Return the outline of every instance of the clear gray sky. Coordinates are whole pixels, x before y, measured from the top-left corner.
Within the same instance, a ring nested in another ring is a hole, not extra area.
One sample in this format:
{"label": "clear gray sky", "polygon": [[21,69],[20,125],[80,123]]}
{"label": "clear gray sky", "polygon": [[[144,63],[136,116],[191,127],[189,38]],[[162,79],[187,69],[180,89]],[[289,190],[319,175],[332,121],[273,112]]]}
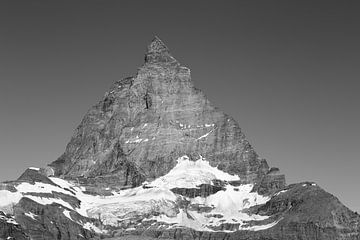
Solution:
{"label": "clear gray sky", "polygon": [[166,43],[179,61],[192,69],[192,77],[196,86],[204,91],[213,103],[237,119],[256,151],[273,166],[277,166],[286,174],[288,183],[308,180],[313,181],[337,196],[351,209],[360,211],[359,173],[360,167],[360,6],[359,1],[208,1],[90,1],[4,1],[0,3],[0,180],[15,179],[29,166],[42,166],[51,162],[61,155],[74,130],[89,107],[99,100],[115,80],[135,74],[138,66],[142,65],[146,46],[156,34]]}

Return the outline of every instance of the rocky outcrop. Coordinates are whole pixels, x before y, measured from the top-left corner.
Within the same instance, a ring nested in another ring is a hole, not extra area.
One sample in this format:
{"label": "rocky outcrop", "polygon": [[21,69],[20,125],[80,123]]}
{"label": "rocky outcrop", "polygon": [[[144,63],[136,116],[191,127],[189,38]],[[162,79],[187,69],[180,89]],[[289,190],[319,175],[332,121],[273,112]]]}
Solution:
{"label": "rocky outcrop", "polygon": [[18,222],[23,226],[25,226],[25,230],[32,240],[52,240],[56,239],[60,240],[71,240],[76,239],[80,240],[89,239],[95,236],[95,234],[88,230],[83,228],[80,222],[87,221],[85,218],[73,212],[68,213],[72,220],[65,216],[63,212],[68,209],[59,204],[42,205],[30,199],[25,197],[15,206],[15,215]]}
{"label": "rocky outcrop", "polygon": [[39,182],[55,185],[53,182],[38,170],[36,169],[29,168],[25,170],[25,171],[17,180],[17,181],[22,182],[27,182],[32,183]]}
{"label": "rocky outcrop", "polygon": [[171,191],[177,194],[187,197],[191,198],[200,197],[206,197],[210,196],[210,195],[222,190],[225,190],[225,188],[221,186],[217,185],[206,184],[202,184],[195,188],[175,188],[171,189]]}
{"label": "rocky outcrop", "polygon": [[0,211],[0,239],[17,240],[30,240],[29,236],[26,235],[21,225],[19,225],[13,217],[9,214],[5,214],[4,212]]}

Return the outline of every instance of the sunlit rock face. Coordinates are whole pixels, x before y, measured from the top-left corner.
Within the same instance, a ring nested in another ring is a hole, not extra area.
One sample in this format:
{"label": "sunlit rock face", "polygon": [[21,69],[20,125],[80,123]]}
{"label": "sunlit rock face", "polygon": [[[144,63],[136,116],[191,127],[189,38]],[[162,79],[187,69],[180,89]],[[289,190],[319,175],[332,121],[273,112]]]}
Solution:
{"label": "sunlit rock face", "polygon": [[[56,176],[97,178],[109,185],[116,179],[117,185],[126,186],[139,186],[144,180],[148,181],[164,175],[174,167],[178,158],[187,154],[193,161],[201,156],[207,159],[211,166],[216,166],[227,173],[239,175],[241,183],[249,183],[260,184],[263,178],[267,175],[269,168],[265,160],[260,159],[245,137],[238,124],[233,118],[225,114],[211,104],[202,92],[195,88],[191,80],[190,69],[183,66],[170,54],[169,50],[160,39],[156,37],[147,48],[144,65],[140,67],[136,75],[116,82],[106,94],[101,101],[89,110],[76,130],[63,155],[50,165],[55,169]],[[270,189],[274,191],[285,185],[284,175],[278,175],[281,181]]]}

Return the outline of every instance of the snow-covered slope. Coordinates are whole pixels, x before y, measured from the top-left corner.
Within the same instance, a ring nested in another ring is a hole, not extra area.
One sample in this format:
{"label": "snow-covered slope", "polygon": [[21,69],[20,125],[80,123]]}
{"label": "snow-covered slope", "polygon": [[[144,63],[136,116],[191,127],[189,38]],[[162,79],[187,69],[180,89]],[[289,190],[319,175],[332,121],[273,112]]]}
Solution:
{"label": "snow-covered slope", "polygon": [[[21,183],[15,187],[17,191],[13,192],[6,190],[0,190],[0,209],[9,213],[9,206],[17,204],[22,197],[26,197],[42,205],[59,204],[66,209],[62,212],[68,219],[74,221],[69,212],[74,211],[85,217],[94,218],[100,218],[103,224],[115,227],[125,220],[142,218],[144,222],[158,222],[162,224],[167,224],[171,227],[187,227],[202,231],[214,231],[220,226],[226,224],[233,224],[231,231],[243,229],[256,230],[272,227],[276,222],[249,227],[248,221],[263,221],[269,217],[248,213],[244,210],[257,205],[265,204],[270,198],[251,191],[254,186],[250,184],[234,186],[230,182],[240,180],[239,176],[231,175],[211,166],[203,157],[195,161],[191,161],[186,155],[177,160],[177,165],[167,174],[149,183],[145,182],[142,186],[113,193],[109,196],[93,195],[85,193],[85,188],[74,182],[70,182],[60,178],[49,177],[54,184],[39,182],[33,184],[26,182]],[[212,186],[214,181],[222,182],[222,189],[208,196],[187,197],[173,192],[174,188],[189,189],[196,189],[205,184]],[[73,197],[80,201],[79,206],[75,206],[64,197],[51,197],[53,193],[59,193]],[[83,223],[83,226],[98,232],[102,231],[95,227],[89,228],[89,223]]]}
{"label": "snow-covered slope", "polygon": [[196,161],[191,161],[188,156],[184,156],[177,159],[177,165],[164,176],[160,177],[152,182],[149,186],[163,187],[170,188],[193,188],[199,185],[204,184],[211,184],[213,180],[217,179],[223,181],[235,181],[240,180],[239,176],[235,175],[231,175],[218,169],[214,167],[211,167],[208,161],[204,160],[202,156]]}

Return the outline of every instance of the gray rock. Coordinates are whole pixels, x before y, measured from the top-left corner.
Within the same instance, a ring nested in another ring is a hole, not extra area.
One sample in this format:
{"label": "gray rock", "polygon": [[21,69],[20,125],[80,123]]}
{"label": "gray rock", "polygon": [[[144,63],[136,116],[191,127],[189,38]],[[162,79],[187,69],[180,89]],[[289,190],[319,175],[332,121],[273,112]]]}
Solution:
{"label": "gray rock", "polygon": [[[360,216],[346,208],[337,198],[323,190],[314,183],[308,182],[286,186],[285,177],[278,168],[270,168],[266,160],[260,158],[246,139],[237,122],[211,104],[202,92],[194,87],[190,75],[190,70],[182,65],[171,55],[169,50],[159,38],[155,37],[148,47],[145,56],[145,62],[134,77],[129,77],[116,82],[105,95],[103,99],[89,110],[75,131],[62,156],[48,166],[39,170],[28,169],[17,180],[0,184],[0,189],[16,192],[16,186],[24,182],[48,184],[59,187],[48,176],[56,176],[69,180],[75,180],[77,186],[85,187],[84,194],[110,196],[113,191],[139,186],[145,181],[150,181],[166,174],[175,166],[179,157],[186,155],[193,161],[201,156],[206,158],[212,166],[231,174],[238,174],[241,180],[228,182],[217,180],[191,188],[171,188],[176,197],[176,201],[155,203],[148,212],[132,208],[114,225],[105,225],[101,219],[102,208],[90,216],[95,218],[84,217],[76,211],[81,205],[73,187],[64,186],[60,191],[29,192],[23,193],[24,197],[12,207],[12,215],[0,213],[0,239],[34,239],[38,240],[99,239],[152,239],[213,240],[223,239],[252,240],[360,240]],[[259,226],[277,222],[273,227],[257,231],[237,231],[240,222],[226,222],[221,213],[212,212],[215,206],[199,204],[188,200],[197,197],[208,197],[230,186],[236,191],[240,190],[241,184],[254,183],[253,192],[268,196],[270,200],[263,204],[241,210],[250,215],[255,214],[269,217],[260,220],[244,221],[246,227]],[[164,214],[168,217],[175,217],[182,210],[188,219],[192,218],[190,211],[204,214],[210,217],[223,220],[219,225],[209,226],[213,231],[203,232],[155,220],[151,217]],[[65,205],[55,203],[44,205],[30,199],[30,196],[61,200]],[[85,223],[90,223],[104,231],[96,233],[92,230],[85,229]],[[143,190],[152,186],[143,184]],[[13,219],[19,224],[12,224]]]}
{"label": "gray rock", "polygon": [[[55,175],[73,178],[83,177],[96,179],[97,185],[104,181],[108,186],[113,182],[122,186],[137,186],[146,180],[151,180],[165,174],[175,166],[177,158],[187,154],[193,161],[203,155],[213,165],[231,174],[239,174],[242,183],[251,183],[260,184],[269,171],[269,167],[265,160],[260,158],[246,139],[237,122],[231,117],[225,114],[214,106],[201,91],[195,88],[191,80],[190,69],[183,66],[170,54],[169,50],[159,38],[155,37],[148,47],[144,65],[140,67],[136,75],[116,82],[105,95],[101,101],[89,110],[75,131],[62,156],[50,165],[55,171]],[[276,179],[284,182],[277,187],[273,185],[270,189],[274,191],[285,185],[285,177]]]}

